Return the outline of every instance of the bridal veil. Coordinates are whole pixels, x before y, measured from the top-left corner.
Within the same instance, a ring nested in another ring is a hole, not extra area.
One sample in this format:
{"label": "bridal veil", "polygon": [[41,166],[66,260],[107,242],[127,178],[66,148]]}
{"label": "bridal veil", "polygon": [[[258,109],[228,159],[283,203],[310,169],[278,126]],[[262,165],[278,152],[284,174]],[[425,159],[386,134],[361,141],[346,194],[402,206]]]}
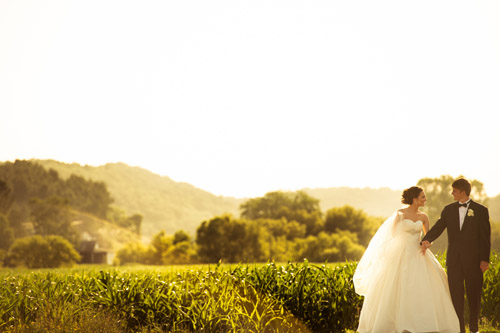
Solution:
{"label": "bridal veil", "polygon": [[397,236],[400,223],[403,217],[403,213],[398,210],[383,222],[371,240],[366,250],[358,264],[353,279],[354,285],[356,293],[360,295],[365,296],[372,284],[376,281],[377,277],[383,269],[387,269],[389,263],[387,261],[393,251],[397,251]]}

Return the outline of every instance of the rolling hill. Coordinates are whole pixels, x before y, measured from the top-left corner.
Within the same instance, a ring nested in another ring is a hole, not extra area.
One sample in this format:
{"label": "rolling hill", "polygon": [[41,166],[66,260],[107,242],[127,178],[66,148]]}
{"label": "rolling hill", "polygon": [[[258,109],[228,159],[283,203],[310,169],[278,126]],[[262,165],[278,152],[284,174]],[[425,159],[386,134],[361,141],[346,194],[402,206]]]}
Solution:
{"label": "rolling hill", "polygon": [[181,229],[193,234],[201,222],[214,216],[226,213],[239,215],[239,206],[242,201],[234,198],[216,196],[186,183],[175,182],[168,177],[160,176],[142,168],[129,166],[123,163],[112,163],[97,167],[80,165],[76,163],[68,164],[52,160],[31,160],[38,163],[47,169],[51,168],[57,171],[60,177],[67,179],[72,173],[86,178],[106,183],[109,191],[115,200],[114,205],[125,210],[127,214],[139,213],[143,215],[142,232],[144,236],[150,237],[161,230],[165,230],[169,235]]}
{"label": "rolling hill", "polygon": [[[97,167],[80,165],[76,163],[68,164],[52,160],[32,160],[47,168],[51,168],[57,171],[62,179],[74,174],[97,181],[105,182],[112,196],[115,200],[115,205],[125,210],[127,214],[141,213],[144,217],[142,230],[144,236],[150,237],[161,230],[165,230],[169,235],[181,229],[193,234],[201,222],[221,214],[228,213],[239,216],[239,205],[246,200],[217,196],[186,183],[176,182],[167,177],[158,175],[142,168],[129,166],[123,163],[112,163]],[[335,188],[303,189],[306,193],[320,200],[320,204],[323,211],[348,204],[364,210],[367,214],[375,216],[387,216],[400,206],[400,192],[386,188],[379,189],[342,187]]]}
{"label": "rolling hill", "polygon": [[[112,196],[115,200],[115,205],[125,210],[127,214],[141,213],[144,217],[142,232],[147,239],[163,229],[169,234],[182,229],[193,235],[201,222],[220,214],[229,213],[239,217],[239,205],[247,199],[217,196],[189,184],[176,182],[167,177],[158,175],[142,168],[129,166],[123,163],[112,163],[97,167],[80,165],[75,163],[68,164],[52,160],[32,160],[47,168],[51,168],[57,171],[62,178],[66,178],[73,173],[92,180],[105,182]],[[359,188],[339,187],[337,188],[306,188],[302,190],[320,200],[321,210],[326,211],[333,207],[339,207],[347,204],[363,210],[369,215],[374,216],[387,217],[396,209],[401,207],[400,199],[401,191],[387,188]],[[500,196],[490,199],[489,205],[492,221],[500,221]]]}

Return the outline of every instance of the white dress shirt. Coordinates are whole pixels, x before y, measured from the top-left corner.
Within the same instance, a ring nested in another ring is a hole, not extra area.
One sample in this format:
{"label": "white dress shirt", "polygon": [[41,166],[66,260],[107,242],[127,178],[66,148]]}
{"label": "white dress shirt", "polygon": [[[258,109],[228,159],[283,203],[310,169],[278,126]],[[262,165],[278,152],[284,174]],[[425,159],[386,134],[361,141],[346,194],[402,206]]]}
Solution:
{"label": "white dress shirt", "polygon": [[[459,211],[460,225],[460,230],[461,230],[465,219],[468,208],[470,204],[470,198],[469,200],[465,202],[463,202],[467,204],[467,207],[459,207]],[[461,204],[463,204],[462,202]]]}

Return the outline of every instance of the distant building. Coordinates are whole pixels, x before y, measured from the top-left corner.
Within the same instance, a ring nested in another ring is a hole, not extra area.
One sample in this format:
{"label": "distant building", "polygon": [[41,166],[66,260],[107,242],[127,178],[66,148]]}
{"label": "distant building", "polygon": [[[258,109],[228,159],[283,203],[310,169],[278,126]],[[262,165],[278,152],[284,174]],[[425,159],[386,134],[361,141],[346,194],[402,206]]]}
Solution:
{"label": "distant building", "polygon": [[94,240],[84,240],[80,242],[79,253],[81,255],[81,259],[80,263],[85,264],[107,264],[107,251],[100,249],[96,241]]}

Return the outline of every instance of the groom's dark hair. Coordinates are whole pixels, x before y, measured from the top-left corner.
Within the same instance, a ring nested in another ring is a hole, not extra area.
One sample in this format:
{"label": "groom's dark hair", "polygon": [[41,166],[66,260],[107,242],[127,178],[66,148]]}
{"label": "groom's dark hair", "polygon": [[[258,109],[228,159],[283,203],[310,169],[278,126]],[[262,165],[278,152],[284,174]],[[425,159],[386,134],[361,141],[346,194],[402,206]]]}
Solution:
{"label": "groom's dark hair", "polygon": [[464,191],[466,192],[467,196],[470,196],[471,190],[471,183],[467,180],[463,178],[461,178],[456,180],[452,183],[452,187],[459,190]]}

